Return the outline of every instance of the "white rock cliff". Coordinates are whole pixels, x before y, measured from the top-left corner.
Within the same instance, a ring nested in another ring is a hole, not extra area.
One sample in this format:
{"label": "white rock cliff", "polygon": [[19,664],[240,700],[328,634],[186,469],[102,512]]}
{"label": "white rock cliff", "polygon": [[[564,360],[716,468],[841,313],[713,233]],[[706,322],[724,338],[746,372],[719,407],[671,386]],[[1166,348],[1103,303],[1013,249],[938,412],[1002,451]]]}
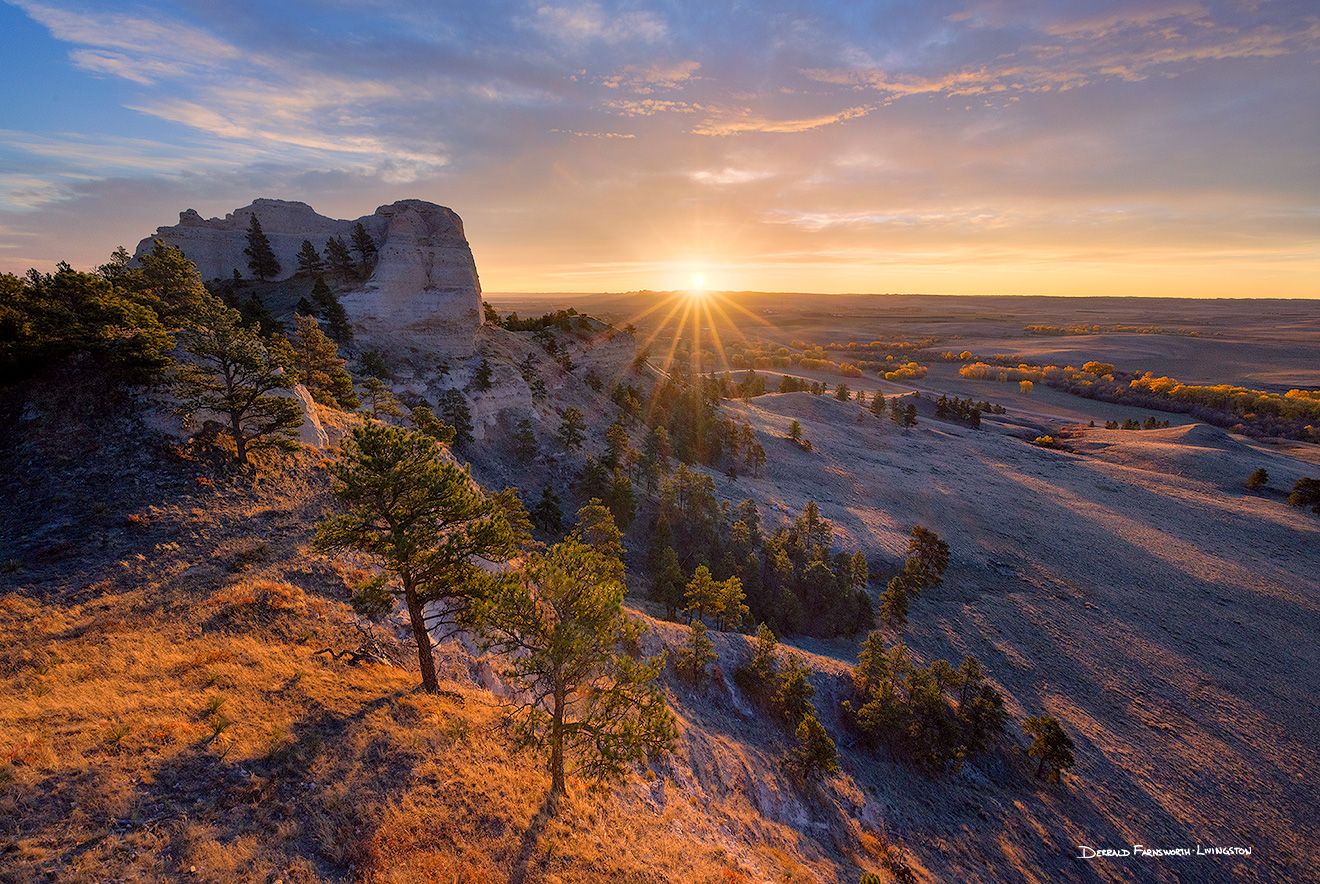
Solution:
{"label": "white rock cliff", "polygon": [[475,333],[482,323],[481,290],[475,263],[459,217],[451,209],[421,200],[403,200],[377,209],[373,214],[352,221],[327,218],[303,202],[259,199],[221,218],[204,219],[192,208],[180,213],[179,225],[162,227],[138,244],[136,255],[147,253],[157,239],[179,248],[198,267],[203,279],[228,279],[236,269],[248,278],[247,236],[251,215],[256,215],[281,266],[281,278],[291,277],[298,268],[297,255],[305,239],[323,253],[328,239],[341,236],[349,243],[354,225],[360,221],[378,248],[378,259],[368,280],[339,296],[355,326],[369,338],[394,339],[444,355],[462,357],[473,354]]}

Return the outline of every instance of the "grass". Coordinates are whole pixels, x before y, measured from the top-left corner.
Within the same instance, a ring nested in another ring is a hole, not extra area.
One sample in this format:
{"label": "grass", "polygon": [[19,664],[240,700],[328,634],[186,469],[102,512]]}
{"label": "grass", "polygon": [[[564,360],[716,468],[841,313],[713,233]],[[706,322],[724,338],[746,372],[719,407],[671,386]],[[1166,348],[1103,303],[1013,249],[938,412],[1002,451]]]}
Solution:
{"label": "grass", "polygon": [[[544,758],[512,752],[503,735],[503,714],[493,695],[471,682],[463,655],[444,661],[446,697],[417,694],[417,673],[391,667],[351,666],[314,655],[319,648],[356,646],[346,599],[351,570],[307,553],[307,536],[323,508],[323,474],[295,466],[290,474],[245,490],[219,486],[211,509],[133,504],[145,516],[98,560],[85,560],[67,574],[48,569],[28,584],[29,570],[0,585],[0,696],[0,880],[7,884],[117,880],[226,882],[433,881],[539,882],[771,880],[790,867],[796,880],[848,881],[856,879],[854,860],[784,822],[760,816],[741,792],[702,792],[686,761],[599,791],[574,777],[558,816],[546,816]],[[262,543],[270,546],[263,558],[235,573],[230,564]],[[754,753],[739,768],[776,768],[775,757]],[[230,526],[259,526],[267,535],[240,536]],[[412,661],[408,647],[398,646],[398,659]]]}

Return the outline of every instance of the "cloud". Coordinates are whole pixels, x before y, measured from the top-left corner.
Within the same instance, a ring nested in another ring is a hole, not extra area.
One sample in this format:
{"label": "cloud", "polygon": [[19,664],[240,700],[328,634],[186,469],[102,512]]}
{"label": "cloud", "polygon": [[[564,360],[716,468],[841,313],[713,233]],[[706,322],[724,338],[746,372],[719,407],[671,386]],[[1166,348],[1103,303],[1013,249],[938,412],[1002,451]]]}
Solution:
{"label": "cloud", "polygon": [[623,88],[638,94],[649,94],[657,89],[677,89],[692,79],[701,66],[698,61],[683,61],[671,63],[658,63],[642,66],[626,65],[620,73],[604,78],[601,82],[608,88],[614,89]]}
{"label": "cloud", "polygon": [[604,106],[624,116],[651,116],[665,112],[682,113],[694,113],[703,110],[701,105],[678,101],[651,99],[620,99],[605,102]]}
{"label": "cloud", "polygon": [[[929,73],[859,65],[801,69],[801,73],[812,81],[880,92],[893,98],[916,95],[979,96],[1071,90],[1106,81],[1137,82],[1155,74],[1176,76],[1204,62],[1238,59],[1263,59],[1313,51],[1320,38],[1320,19],[1311,16],[1286,28],[1271,20],[1225,23],[1213,21],[1204,7],[1195,3],[1164,3],[1041,23],[1027,38],[1009,52],[996,52],[993,59]],[[971,28],[1006,27],[1007,17],[1000,3],[987,3],[953,19]]]}
{"label": "cloud", "polygon": [[239,48],[204,31],[173,20],[156,19],[110,12],[103,13],[77,12],[22,0],[9,0],[35,20],[47,27],[55,38],[70,43],[122,50],[129,53],[146,55],[156,59],[170,59],[194,66],[240,59],[244,54]]}
{"label": "cloud", "polygon": [[616,44],[628,41],[655,42],[664,38],[668,31],[663,19],[653,13],[640,10],[609,13],[598,4],[589,2],[568,6],[539,6],[529,24],[538,32],[553,39],[568,43],[582,43],[594,41]]}
{"label": "cloud", "polygon": [[727,167],[720,169],[709,169],[695,170],[689,173],[690,178],[698,183],[721,186],[745,184],[773,177],[777,174],[775,171]]}
{"label": "cloud", "polygon": [[801,133],[865,116],[876,109],[876,105],[865,105],[848,108],[834,113],[796,119],[772,119],[744,110],[722,112],[698,124],[692,131],[696,134],[715,136],[734,135],[745,133]]}

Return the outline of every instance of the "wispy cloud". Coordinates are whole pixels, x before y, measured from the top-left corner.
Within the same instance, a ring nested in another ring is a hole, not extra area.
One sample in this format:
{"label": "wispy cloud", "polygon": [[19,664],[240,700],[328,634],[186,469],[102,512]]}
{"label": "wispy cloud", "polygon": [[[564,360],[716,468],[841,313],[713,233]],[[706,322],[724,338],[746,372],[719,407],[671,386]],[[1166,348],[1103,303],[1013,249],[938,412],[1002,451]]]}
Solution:
{"label": "wispy cloud", "polygon": [[654,42],[663,39],[668,31],[665,21],[657,14],[643,10],[607,10],[595,3],[585,2],[572,5],[559,6],[543,5],[536,9],[533,17],[527,20],[530,26],[546,36],[569,43],[581,43],[597,41],[613,44],[631,40]]}
{"label": "wispy cloud", "polygon": [[876,109],[876,105],[864,105],[847,108],[836,112],[803,118],[789,119],[771,119],[748,110],[720,111],[692,128],[693,133],[714,136],[735,135],[743,133],[802,133],[865,116]]}
{"label": "wispy cloud", "polygon": [[[1093,245],[1121,256],[1159,247],[1224,254],[1268,241],[1300,267],[1313,260],[1320,179],[1313,146],[1320,142],[1320,15],[1303,0],[1076,0],[940,0],[917,4],[712,4],[695,0],[523,0],[486,4],[419,4],[393,0],[305,5],[11,0],[0,12],[21,10],[60,43],[59,55],[29,67],[67,79],[9,117],[0,136],[0,225],[45,231],[17,251],[30,256],[37,240],[63,258],[71,225],[107,231],[109,247],[128,238],[118,228],[152,229],[186,205],[221,213],[260,195],[298,198],[347,218],[392,200],[416,195],[452,205],[464,215],[490,284],[590,266],[593,280],[625,272],[630,287],[650,287],[643,275],[695,254],[727,254],[728,266],[775,266],[775,279],[861,279],[844,267],[936,267],[940,255],[1027,265],[1013,250],[1071,260]],[[44,93],[23,67],[9,89],[16,102]],[[6,262],[16,241],[0,231]]]}

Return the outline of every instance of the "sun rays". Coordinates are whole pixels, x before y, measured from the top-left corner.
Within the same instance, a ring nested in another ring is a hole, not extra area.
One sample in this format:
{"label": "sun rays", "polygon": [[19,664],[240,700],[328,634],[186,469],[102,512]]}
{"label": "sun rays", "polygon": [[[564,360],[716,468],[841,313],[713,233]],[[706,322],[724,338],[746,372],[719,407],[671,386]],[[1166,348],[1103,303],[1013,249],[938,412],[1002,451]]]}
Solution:
{"label": "sun rays", "polygon": [[[657,314],[663,314],[645,334],[638,346],[639,355],[658,343],[668,345],[667,350],[653,365],[665,374],[670,374],[682,346],[688,344],[688,367],[694,374],[732,370],[724,350],[720,329],[738,335],[738,319],[779,332],[776,326],[739,304],[727,294],[696,287],[687,290],[656,294],[657,302],[629,320],[632,325],[641,325],[642,321]],[[695,274],[692,281],[705,280],[701,274]]]}

